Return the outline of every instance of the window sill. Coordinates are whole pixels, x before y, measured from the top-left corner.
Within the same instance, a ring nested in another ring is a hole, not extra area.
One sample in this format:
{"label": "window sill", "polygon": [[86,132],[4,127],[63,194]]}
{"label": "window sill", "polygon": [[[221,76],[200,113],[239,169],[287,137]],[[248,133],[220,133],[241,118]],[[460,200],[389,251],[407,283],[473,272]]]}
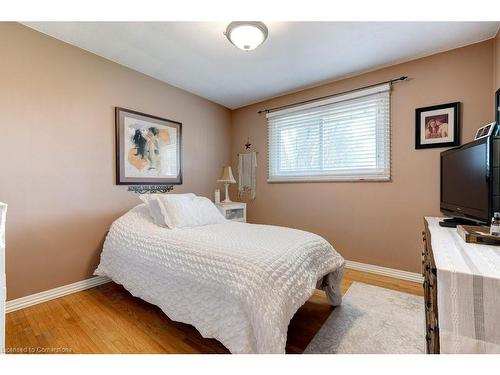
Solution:
{"label": "window sill", "polygon": [[267,183],[307,183],[330,182],[392,182],[391,177],[386,177],[376,178],[372,177],[362,178],[354,178],[350,177],[342,178],[336,177],[314,178],[309,177],[307,178],[279,178],[267,179]]}

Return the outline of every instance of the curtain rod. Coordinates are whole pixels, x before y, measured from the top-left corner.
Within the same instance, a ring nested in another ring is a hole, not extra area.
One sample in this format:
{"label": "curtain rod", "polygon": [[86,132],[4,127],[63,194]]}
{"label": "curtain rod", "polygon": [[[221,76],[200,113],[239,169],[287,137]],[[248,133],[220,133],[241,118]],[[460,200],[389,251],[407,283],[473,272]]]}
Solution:
{"label": "curtain rod", "polygon": [[317,101],[344,94],[365,89],[384,84],[389,83],[392,85],[395,82],[400,81],[404,81],[408,79],[408,76],[403,76],[399,78],[377,83],[346,91],[328,95],[312,99],[307,100],[286,105],[276,107],[262,110],[258,111],[258,114],[264,113],[268,113],[282,109],[292,107]]}

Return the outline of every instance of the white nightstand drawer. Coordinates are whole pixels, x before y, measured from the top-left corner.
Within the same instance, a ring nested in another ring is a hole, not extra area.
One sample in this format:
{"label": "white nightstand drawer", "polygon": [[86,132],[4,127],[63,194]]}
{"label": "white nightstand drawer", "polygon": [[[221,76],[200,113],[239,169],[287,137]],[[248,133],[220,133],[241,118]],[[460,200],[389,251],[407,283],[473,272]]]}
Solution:
{"label": "white nightstand drawer", "polygon": [[221,203],[216,205],[219,210],[226,219],[235,221],[246,222],[246,203],[234,202],[228,203]]}
{"label": "white nightstand drawer", "polygon": [[231,208],[233,209],[228,209],[225,211],[226,217],[227,219],[232,220],[244,219],[244,208]]}

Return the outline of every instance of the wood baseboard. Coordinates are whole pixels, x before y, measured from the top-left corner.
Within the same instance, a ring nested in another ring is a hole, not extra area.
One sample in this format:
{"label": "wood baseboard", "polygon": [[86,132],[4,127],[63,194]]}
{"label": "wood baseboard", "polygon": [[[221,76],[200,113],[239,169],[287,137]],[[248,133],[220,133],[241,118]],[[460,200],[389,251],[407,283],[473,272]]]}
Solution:
{"label": "wood baseboard", "polygon": [[12,300],[6,302],[6,313],[12,312],[18,310],[41,303],[67,295],[94,287],[111,281],[108,277],[97,276],[91,278],[66,285],[45,291]]}
{"label": "wood baseboard", "polygon": [[421,283],[423,282],[423,276],[420,274],[401,270],[379,266],[357,262],[346,260],[346,268],[384,276],[391,277],[403,280]]}

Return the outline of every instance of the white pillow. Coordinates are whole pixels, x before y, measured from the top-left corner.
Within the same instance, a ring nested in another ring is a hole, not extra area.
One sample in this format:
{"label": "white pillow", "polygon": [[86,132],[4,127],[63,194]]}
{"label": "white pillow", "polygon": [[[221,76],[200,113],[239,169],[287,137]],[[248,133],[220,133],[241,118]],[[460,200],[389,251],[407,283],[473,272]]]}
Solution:
{"label": "white pillow", "polygon": [[[155,224],[161,226],[167,226],[165,220],[160,203],[162,197],[166,196],[162,194],[141,194],[139,197],[147,206],[150,214]],[[184,194],[169,194],[169,196],[179,197],[184,196],[182,197],[187,197],[191,199],[197,196],[192,193],[186,193]]]}
{"label": "white pillow", "polygon": [[226,220],[213,203],[208,198],[195,196],[196,197],[176,197],[173,195],[165,195],[158,199],[165,223],[170,229],[180,228],[193,227],[227,222]]}
{"label": "white pillow", "polygon": [[165,226],[163,219],[163,217],[159,204],[157,200],[152,198],[149,194],[141,194],[139,197],[143,203],[145,203],[153,220],[156,225]]}

